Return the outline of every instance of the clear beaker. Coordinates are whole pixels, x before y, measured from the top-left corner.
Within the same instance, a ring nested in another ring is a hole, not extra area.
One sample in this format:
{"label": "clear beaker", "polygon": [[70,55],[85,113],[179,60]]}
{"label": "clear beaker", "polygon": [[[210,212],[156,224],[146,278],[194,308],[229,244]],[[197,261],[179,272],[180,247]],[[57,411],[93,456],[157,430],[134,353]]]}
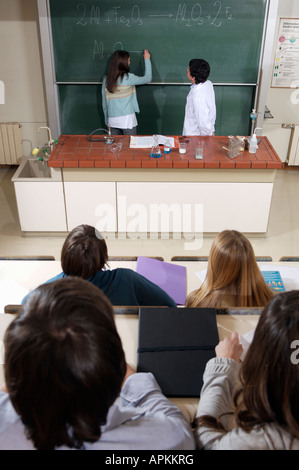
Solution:
{"label": "clear beaker", "polygon": [[199,142],[196,144],[195,153],[195,159],[203,159],[204,153],[204,142]]}
{"label": "clear beaker", "polygon": [[161,147],[160,149],[159,145],[154,145],[151,149],[150,156],[153,158],[160,158],[161,156]]}
{"label": "clear beaker", "polygon": [[240,155],[243,143],[237,138],[231,136],[229,137],[228,148],[228,156],[231,160],[232,159]]}
{"label": "clear beaker", "polygon": [[119,153],[122,148],[122,143],[123,142],[119,141],[114,143],[110,146],[110,150],[115,156],[115,158],[117,158],[119,157]]}
{"label": "clear beaker", "polygon": [[179,153],[181,154],[185,154],[187,150],[187,143],[185,142],[179,142]]}

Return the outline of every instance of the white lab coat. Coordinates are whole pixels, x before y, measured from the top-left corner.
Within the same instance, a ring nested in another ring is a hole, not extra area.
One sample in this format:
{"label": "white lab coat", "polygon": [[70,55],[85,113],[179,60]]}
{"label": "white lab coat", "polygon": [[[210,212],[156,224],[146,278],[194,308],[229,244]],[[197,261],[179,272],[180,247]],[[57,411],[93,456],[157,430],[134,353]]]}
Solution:
{"label": "white lab coat", "polygon": [[198,84],[192,85],[186,101],[184,123],[182,135],[186,136],[199,135],[212,135],[215,130],[216,111],[215,96],[213,85],[211,81],[207,80],[206,82]]}

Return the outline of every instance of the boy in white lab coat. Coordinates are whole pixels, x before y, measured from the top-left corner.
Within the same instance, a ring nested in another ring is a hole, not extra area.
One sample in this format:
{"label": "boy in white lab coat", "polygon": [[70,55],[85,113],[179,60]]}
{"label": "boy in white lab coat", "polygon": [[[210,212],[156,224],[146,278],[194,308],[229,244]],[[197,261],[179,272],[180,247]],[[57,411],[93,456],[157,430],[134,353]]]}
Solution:
{"label": "boy in white lab coat", "polygon": [[215,128],[216,113],[215,96],[214,90],[212,82],[208,79],[210,72],[210,66],[204,59],[193,59],[189,62],[189,66],[187,69],[187,77],[192,83],[190,91],[187,97],[185,109],[185,115],[182,135],[186,136],[199,135],[197,136],[213,135]]}

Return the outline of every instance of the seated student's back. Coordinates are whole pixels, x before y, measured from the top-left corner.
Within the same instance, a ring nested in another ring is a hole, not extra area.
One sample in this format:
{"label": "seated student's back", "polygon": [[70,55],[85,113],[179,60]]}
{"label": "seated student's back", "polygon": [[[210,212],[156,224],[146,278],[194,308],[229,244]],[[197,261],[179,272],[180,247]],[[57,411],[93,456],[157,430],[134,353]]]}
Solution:
{"label": "seated student's back", "polygon": [[112,305],[103,293],[92,284],[78,277],[68,277],[40,286],[28,295],[21,312],[8,327],[4,338],[5,352],[5,373],[6,391],[0,391],[0,450],[37,449],[41,450],[68,449],[112,450],[123,449],[194,449],[195,444],[191,426],[180,411],[162,393],[152,374],[148,373],[135,373],[126,363],[121,340],[116,329]]}
{"label": "seated student's back", "polygon": [[240,360],[242,350],[237,333],[230,338],[225,338],[216,348],[216,356],[207,363],[204,375],[204,382],[198,407],[196,437],[199,449],[221,450],[299,450],[299,375],[298,352],[299,324],[299,291],[291,291],[275,295],[263,310],[256,328],[253,340],[242,362]]}
{"label": "seated student's back", "polygon": [[71,231],[64,242],[61,253],[61,264],[63,272],[52,278],[48,282],[54,281],[70,275],[80,277],[87,280],[102,290],[113,305],[146,306],[167,306],[176,307],[175,301],[161,288],[141,275],[130,269],[122,268],[118,268],[113,270],[107,269],[108,259],[108,252],[106,243],[102,236],[94,227],[87,225],[80,225]]}

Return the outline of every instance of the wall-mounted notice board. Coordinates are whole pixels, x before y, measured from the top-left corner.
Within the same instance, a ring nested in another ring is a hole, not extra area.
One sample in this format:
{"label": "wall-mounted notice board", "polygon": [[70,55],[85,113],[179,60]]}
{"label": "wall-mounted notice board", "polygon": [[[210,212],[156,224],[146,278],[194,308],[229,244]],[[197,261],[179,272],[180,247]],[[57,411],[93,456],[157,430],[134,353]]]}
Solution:
{"label": "wall-mounted notice board", "polygon": [[293,88],[299,87],[299,18],[280,18],[280,21],[278,35],[276,43],[276,48],[274,62],[272,80],[272,87]]}
{"label": "wall-mounted notice board", "polygon": [[185,102],[190,87],[185,73],[191,58],[203,58],[209,62],[211,67],[210,78],[215,85],[217,112],[216,135],[247,134],[250,126],[249,116],[255,95],[258,78],[267,0],[203,0],[199,1],[153,0],[123,0],[115,3],[110,0],[49,0],[56,77],[59,93],[62,133],[87,133],[104,125],[101,103],[101,82],[106,72],[110,57],[115,50],[122,49],[129,51],[131,56],[131,72],[143,75],[143,49],[150,49],[153,69],[152,84],[138,87],[137,92],[141,112],[138,116],[138,133],[143,134],[147,133],[182,134]]}

